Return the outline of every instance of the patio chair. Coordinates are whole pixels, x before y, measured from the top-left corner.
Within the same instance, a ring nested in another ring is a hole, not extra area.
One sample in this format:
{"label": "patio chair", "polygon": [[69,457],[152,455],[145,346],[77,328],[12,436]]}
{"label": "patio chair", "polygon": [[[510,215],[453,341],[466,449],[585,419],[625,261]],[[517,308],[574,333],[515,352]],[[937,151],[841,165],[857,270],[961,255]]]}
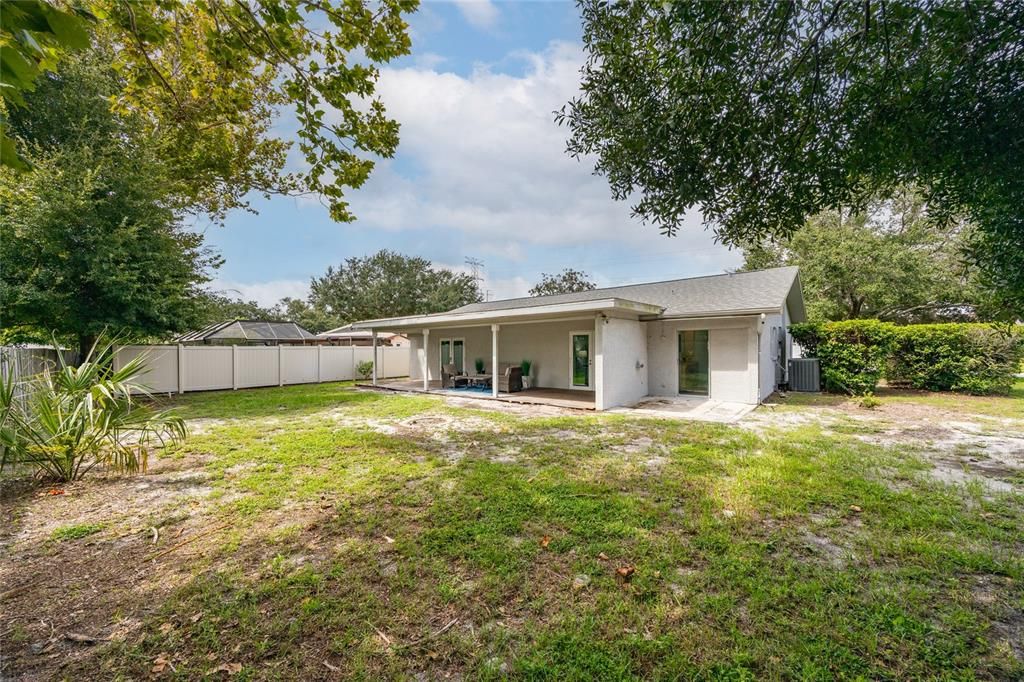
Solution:
{"label": "patio chair", "polygon": [[509,393],[522,391],[522,370],[520,365],[499,365],[500,373],[497,378],[499,391]]}
{"label": "patio chair", "polygon": [[442,382],[442,388],[456,388],[468,384],[468,379],[460,374],[453,363],[443,365],[441,374]]}

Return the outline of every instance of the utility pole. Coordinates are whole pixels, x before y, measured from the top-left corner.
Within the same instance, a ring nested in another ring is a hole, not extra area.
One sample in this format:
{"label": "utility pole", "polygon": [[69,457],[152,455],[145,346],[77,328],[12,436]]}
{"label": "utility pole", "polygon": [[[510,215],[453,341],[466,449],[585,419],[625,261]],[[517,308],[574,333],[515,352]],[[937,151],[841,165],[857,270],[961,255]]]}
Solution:
{"label": "utility pole", "polygon": [[472,279],[476,282],[477,289],[481,290],[483,278],[481,271],[484,265],[484,262],[474,257],[466,257],[464,260],[465,264],[470,267]]}
{"label": "utility pole", "polygon": [[483,261],[473,257],[465,257],[465,264],[469,266],[471,270],[471,275],[473,279],[479,282],[482,281],[482,276],[480,272],[484,265]]}

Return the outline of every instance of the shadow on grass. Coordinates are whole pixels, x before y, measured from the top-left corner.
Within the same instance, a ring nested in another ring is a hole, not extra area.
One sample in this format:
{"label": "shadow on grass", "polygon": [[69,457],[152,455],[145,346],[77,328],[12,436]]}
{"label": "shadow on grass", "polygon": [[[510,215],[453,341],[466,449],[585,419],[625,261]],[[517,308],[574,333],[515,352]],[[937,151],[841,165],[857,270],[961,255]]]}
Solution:
{"label": "shadow on grass", "polygon": [[367,405],[387,400],[391,395],[379,392],[357,390],[351,381],[319,384],[307,384],[278,387],[242,389],[235,391],[209,391],[190,393],[156,401],[161,408],[173,407],[184,419],[225,419],[258,418],[274,416],[290,417],[303,415],[345,405]]}
{"label": "shadow on grass", "polygon": [[[75,677],[143,677],[166,651],[180,678],[198,678],[223,663],[238,663],[247,679],[323,677],[326,662],[345,676],[371,679],[415,677],[590,679],[659,678],[791,679],[965,677],[1011,677],[1023,668],[993,657],[985,638],[990,623],[955,583],[973,571],[1022,579],[1020,562],[991,549],[1009,542],[1021,521],[1019,503],[968,507],[959,493],[939,486],[894,490],[872,478],[879,466],[898,466],[876,448],[809,429],[774,441],[719,425],[558,418],[507,431],[461,431],[461,459],[425,437],[314,431],[305,444],[270,439],[222,464],[254,460],[267,467],[267,485],[286,494],[323,458],[332,459],[306,492],[315,500],[326,493],[336,506],[279,537],[239,529],[238,544],[210,552],[205,565],[145,620],[142,637],[105,648],[69,672]],[[264,512],[298,520],[270,495]],[[615,571],[627,564],[637,569],[626,585]],[[294,467],[291,481],[273,477],[288,465]],[[243,474],[235,474],[235,493],[245,494]]]}

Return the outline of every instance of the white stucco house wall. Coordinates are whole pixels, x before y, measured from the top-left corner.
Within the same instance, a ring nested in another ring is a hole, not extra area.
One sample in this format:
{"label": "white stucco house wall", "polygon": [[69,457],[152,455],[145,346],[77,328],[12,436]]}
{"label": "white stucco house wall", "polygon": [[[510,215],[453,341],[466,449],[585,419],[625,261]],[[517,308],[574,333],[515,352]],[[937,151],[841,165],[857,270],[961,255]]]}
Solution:
{"label": "white stucco house wall", "polygon": [[[473,375],[475,360],[483,358],[487,374],[494,367],[531,360],[534,387],[589,392],[596,410],[633,404],[648,396],[690,396],[757,405],[786,381],[786,366],[793,349],[788,325],[805,320],[806,314],[797,267],[787,267],[590,290],[585,292],[475,303],[443,313],[357,322],[351,328],[369,330],[372,336],[398,333],[408,337],[411,349],[409,375],[428,391],[440,381],[442,364],[454,364],[459,372]],[[496,382],[491,391],[498,397]]]}

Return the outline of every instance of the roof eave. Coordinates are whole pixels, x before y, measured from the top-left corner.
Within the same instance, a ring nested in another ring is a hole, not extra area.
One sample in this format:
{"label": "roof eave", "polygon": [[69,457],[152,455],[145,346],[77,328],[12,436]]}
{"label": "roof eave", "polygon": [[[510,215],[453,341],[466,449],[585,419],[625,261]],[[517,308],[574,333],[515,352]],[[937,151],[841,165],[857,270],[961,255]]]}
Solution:
{"label": "roof eave", "polygon": [[665,310],[659,306],[618,298],[610,298],[587,301],[529,306],[508,309],[460,313],[447,313],[361,321],[352,323],[352,329],[397,329],[426,328],[442,325],[449,326],[460,323],[496,323],[534,318],[556,317],[562,315],[596,313],[606,310],[612,310],[633,313],[639,316],[660,314]]}
{"label": "roof eave", "polygon": [[750,316],[764,314],[777,314],[781,312],[781,307],[776,306],[772,307],[763,307],[744,309],[700,311],[696,312],[651,316],[641,316],[641,321],[654,321],[663,320],[721,318]]}
{"label": "roof eave", "polygon": [[803,294],[802,285],[802,281],[798,271],[795,275],[785,302],[789,310],[789,317],[791,322],[799,323],[807,320],[806,306]]}

